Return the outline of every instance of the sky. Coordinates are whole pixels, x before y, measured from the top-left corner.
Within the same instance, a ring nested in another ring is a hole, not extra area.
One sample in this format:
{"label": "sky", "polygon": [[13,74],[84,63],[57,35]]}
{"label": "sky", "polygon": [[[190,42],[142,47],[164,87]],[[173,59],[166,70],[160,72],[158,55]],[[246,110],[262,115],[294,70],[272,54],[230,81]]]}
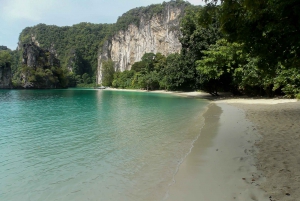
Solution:
{"label": "sky", "polygon": [[[16,50],[19,35],[24,28],[42,23],[50,25],[65,26],[70,26],[81,22],[102,23],[112,23],[116,22],[117,18],[130,9],[137,7],[150,5],[163,2],[163,0],[0,0],[0,45],[4,45],[13,50]],[[191,4],[198,5],[204,5],[203,0],[188,0]]]}

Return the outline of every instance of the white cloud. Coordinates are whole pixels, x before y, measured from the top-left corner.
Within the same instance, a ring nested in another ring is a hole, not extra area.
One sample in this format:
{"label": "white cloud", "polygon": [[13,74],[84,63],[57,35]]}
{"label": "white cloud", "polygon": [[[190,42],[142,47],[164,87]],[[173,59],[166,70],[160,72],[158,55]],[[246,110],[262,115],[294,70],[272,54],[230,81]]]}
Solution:
{"label": "white cloud", "polygon": [[37,0],[5,0],[2,9],[2,14],[6,19],[11,20],[16,20],[20,19],[27,20],[37,21],[41,19],[43,15],[47,10],[52,8],[56,0],[49,0],[45,1]]}
{"label": "white cloud", "polygon": [[[18,35],[22,30],[24,28],[28,26],[33,26],[39,23],[52,24],[60,26],[73,25],[81,22],[104,23],[114,23],[117,19],[117,17],[122,15],[125,12],[133,8],[152,4],[161,3],[164,1],[168,2],[170,0],[0,0],[0,30],[6,30],[0,32],[0,45],[8,45],[9,47],[14,49],[16,46]],[[204,5],[203,0],[187,0],[194,5]]]}
{"label": "white cloud", "polygon": [[[144,6],[149,5],[155,3],[162,3],[164,0],[116,0],[112,1],[100,0],[0,0],[2,4],[0,8],[0,15],[7,20],[12,21],[19,20],[42,21],[46,20],[47,22],[49,18],[64,17],[72,17],[77,18],[81,16],[89,16],[92,14],[101,13],[102,16],[112,16],[113,11],[120,11],[125,12],[124,8],[130,9],[129,5],[133,6],[132,8],[140,6]],[[202,5],[204,4],[203,0],[187,0],[191,3],[195,5]],[[117,13],[117,15],[121,15],[123,13]]]}

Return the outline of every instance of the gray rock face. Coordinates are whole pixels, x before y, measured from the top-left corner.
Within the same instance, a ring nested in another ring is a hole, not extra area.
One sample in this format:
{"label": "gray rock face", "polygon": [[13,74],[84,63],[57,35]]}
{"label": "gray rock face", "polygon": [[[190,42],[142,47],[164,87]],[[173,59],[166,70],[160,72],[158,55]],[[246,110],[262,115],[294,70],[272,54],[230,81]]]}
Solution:
{"label": "gray rock face", "polygon": [[98,58],[97,79],[97,83],[101,85],[102,79],[102,74],[101,72],[103,60],[111,59],[115,64],[115,70],[123,71],[130,70],[132,65],[136,62],[140,61],[144,53],[157,53],[159,52],[166,56],[173,53],[180,52],[182,46],[178,39],[181,34],[179,25],[180,19],[184,11],[184,7],[177,7],[171,4],[166,4],[163,13],[158,15],[155,15],[149,20],[141,16],[139,26],[131,24],[125,31],[119,31],[110,39],[105,42],[102,48],[102,50]]}
{"label": "gray rock face", "polygon": [[[24,44],[22,49],[23,53],[22,58],[23,68],[28,68],[20,74],[21,87],[24,88],[60,88],[60,84],[58,78],[58,74],[57,70],[60,69],[60,62],[55,56],[55,55],[48,50],[45,50],[39,47],[34,43]],[[36,79],[30,79],[33,75]]]}
{"label": "gray rock face", "polygon": [[36,67],[53,66],[60,66],[60,62],[55,56],[55,55],[48,50],[44,50],[41,48],[32,43],[30,44],[24,44],[23,47],[23,56],[22,63],[29,67],[36,68]]}
{"label": "gray rock face", "polygon": [[36,46],[32,44],[24,44],[23,47],[23,56],[22,63],[30,67],[36,67],[37,65],[37,60],[39,56],[39,48]]}
{"label": "gray rock face", "polygon": [[12,75],[10,66],[0,66],[0,88],[4,89],[8,89],[12,87],[11,81]]}

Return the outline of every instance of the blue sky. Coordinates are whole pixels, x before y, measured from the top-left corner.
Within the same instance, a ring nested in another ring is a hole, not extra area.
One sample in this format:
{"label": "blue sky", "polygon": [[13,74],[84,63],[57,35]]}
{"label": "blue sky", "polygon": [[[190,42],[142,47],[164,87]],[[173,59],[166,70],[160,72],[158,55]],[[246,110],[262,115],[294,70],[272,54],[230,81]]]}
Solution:
{"label": "blue sky", "polygon": [[[152,4],[160,3],[164,0],[0,0],[0,45],[4,45],[13,50],[16,49],[19,35],[24,28],[29,26],[33,26],[40,23],[43,23],[51,25],[68,26],[82,22],[101,23],[114,23],[120,15],[129,10],[136,7],[145,6]],[[203,0],[187,0],[194,5],[204,5]]]}

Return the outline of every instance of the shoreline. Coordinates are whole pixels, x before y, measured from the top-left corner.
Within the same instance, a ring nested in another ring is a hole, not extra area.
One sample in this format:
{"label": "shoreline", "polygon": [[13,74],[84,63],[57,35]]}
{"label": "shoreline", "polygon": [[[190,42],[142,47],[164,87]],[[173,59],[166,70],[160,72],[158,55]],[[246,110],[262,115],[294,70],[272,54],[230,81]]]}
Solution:
{"label": "shoreline", "polygon": [[258,133],[252,133],[253,124],[245,119],[245,115],[242,110],[230,105],[222,103],[210,103],[208,110],[204,114],[205,124],[198,139],[197,139],[191,152],[186,158],[179,168],[178,172],[175,176],[175,184],[170,187],[169,192],[169,196],[166,200],[176,201],[185,200],[189,201],[204,200],[214,201],[225,200],[241,200],[245,201],[249,200],[269,201],[268,197],[257,185],[258,179],[252,176],[258,172],[255,166],[255,159],[252,154],[258,151],[254,147],[254,142],[259,139]]}
{"label": "shoreline", "polygon": [[178,96],[204,99],[217,103],[226,103],[231,104],[235,103],[250,104],[262,104],[273,105],[273,104],[297,102],[299,100],[295,99],[281,98],[276,97],[272,98],[260,97],[254,97],[238,96],[234,96],[229,93],[220,93],[220,97],[215,97],[208,93],[201,91],[183,92],[185,91],[177,91],[155,90],[151,91],[136,89],[124,89],[110,88],[102,89],[102,90],[107,91],[117,91],[138,92],[156,93],[165,94],[170,94]]}
{"label": "shoreline", "polygon": [[124,89],[110,88],[102,89],[102,90],[107,91],[119,91],[136,92],[153,93],[166,94],[170,94],[184,97],[199,98],[210,100],[211,100],[215,99],[208,93],[204,92],[198,92],[194,91],[192,92],[174,91],[158,90],[154,90],[150,91],[138,89]]}
{"label": "shoreline", "polygon": [[204,116],[205,120],[205,125],[201,131],[200,136],[193,145],[193,149],[179,168],[178,172],[175,176],[175,184],[170,187],[168,200],[176,201],[183,200],[208,200],[212,201],[225,200],[231,200],[288,201],[297,200],[300,196],[300,171],[299,167],[300,163],[300,126],[298,122],[300,118],[300,104],[297,100],[281,99],[262,99],[256,100],[242,99],[213,100]]}
{"label": "shoreline", "polygon": [[[165,200],[188,200],[186,201],[201,200],[217,201],[222,200],[233,200],[250,201],[254,200],[265,201],[293,201],[300,198],[300,153],[300,125],[298,122],[300,118],[300,102],[296,99],[272,98],[263,98],[233,97],[228,94],[223,94],[219,97],[213,97],[209,94],[204,92],[185,92],[107,89],[108,90],[143,92],[171,94],[184,97],[205,99],[210,102],[208,110],[204,113],[205,123],[200,135],[194,142],[191,150],[181,164],[174,178],[175,182],[170,185]],[[221,150],[226,150],[223,154]]]}

